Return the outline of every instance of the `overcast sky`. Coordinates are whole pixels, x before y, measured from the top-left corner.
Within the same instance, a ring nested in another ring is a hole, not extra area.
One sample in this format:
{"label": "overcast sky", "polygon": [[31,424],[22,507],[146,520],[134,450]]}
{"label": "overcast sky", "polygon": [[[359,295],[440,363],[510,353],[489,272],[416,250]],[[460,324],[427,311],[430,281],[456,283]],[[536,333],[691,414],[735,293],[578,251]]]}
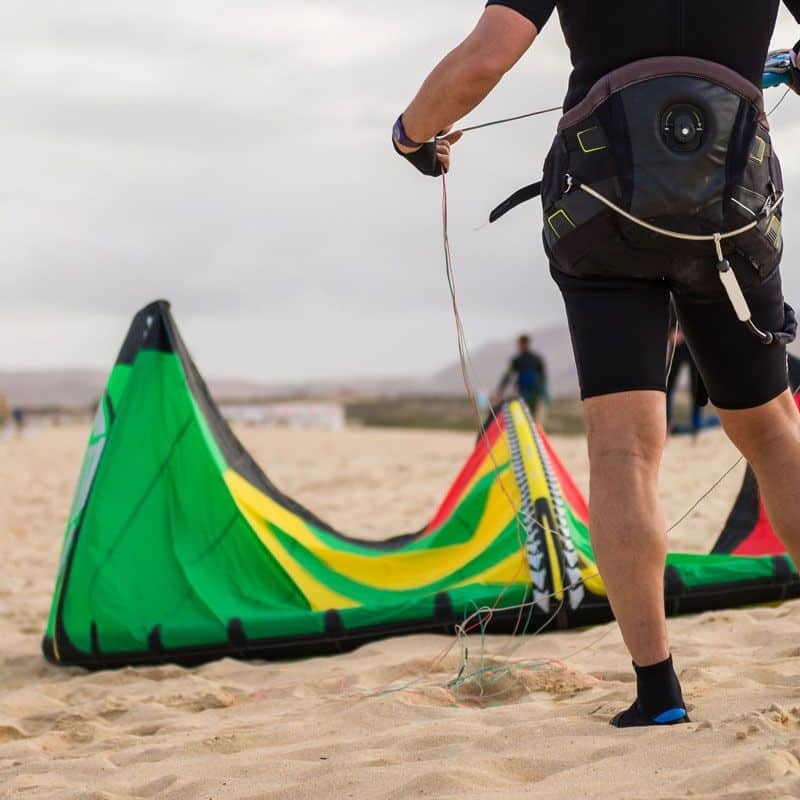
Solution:
{"label": "overcast sky", "polygon": [[[441,250],[440,183],[420,176],[391,153],[390,125],[434,62],[467,33],[482,10],[480,0],[277,2],[273,0],[145,0],[125,4],[100,0],[2,0],[0,18],[0,367],[110,366],[133,313],[151,299],[166,297],[203,372],[269,381],[424,372],[454,360],[456,343]],[[471,345],[561,321],[564,314],[541,251],[539,205],[533,202],[495,226],[478,229],[490,208],[517,187],[538,178],[556,120],[553,116],[468,135],[458,147],[449,185],[452,245],[464,322]],[[470,120],[481,121],[558,104],[564,95],[570,61],[554,18],[528,55]],[[800,103],[790,97],[772,120],[789,187],[800,178]],[[799,302],[800,203],[789,198],[786,208],[788,298]],[[784,11],[775,41],[785,47],[797,39],[796,27]]]}

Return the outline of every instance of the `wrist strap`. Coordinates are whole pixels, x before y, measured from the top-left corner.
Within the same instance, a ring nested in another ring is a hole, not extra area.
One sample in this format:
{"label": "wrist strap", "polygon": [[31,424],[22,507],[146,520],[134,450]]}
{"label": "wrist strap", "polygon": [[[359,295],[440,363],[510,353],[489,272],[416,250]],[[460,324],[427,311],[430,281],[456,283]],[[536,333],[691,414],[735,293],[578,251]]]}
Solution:
{"label": "wrist strap", "polygon": [[424,144],[413,140],[406,134],[401,113],[394,124],[392,136],[395,142],[405,147],[414,148],[421,148]]}

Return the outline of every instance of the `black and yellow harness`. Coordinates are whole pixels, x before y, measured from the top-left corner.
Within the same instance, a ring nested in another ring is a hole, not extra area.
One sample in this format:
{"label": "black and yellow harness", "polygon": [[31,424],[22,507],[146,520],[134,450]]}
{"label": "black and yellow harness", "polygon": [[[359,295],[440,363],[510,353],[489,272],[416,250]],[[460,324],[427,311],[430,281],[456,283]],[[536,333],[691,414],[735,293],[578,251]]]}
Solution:
{"label": "black and yellow harness", "polygon": [[[734,71],[715,63],[687,57],[662,57],[633,62],[603,77],[579,104],[560,119],[557,136],[546,159],[542,181],[520,189],[491,212],[492,223],[519,204],[541,194],[544,213],[544,243],[548,254],[561,271],[580,277],[670,278],[670,272],[682,257],[695,264],[714,252],[717,273],[739,319],[766,344],[792,342],[796,329],[794,313],[788,306],[784,331],[760,331],[753,322],[748,305],[730,261],[734,256],[745,259],[756,273],[765,274],[779,263],[782,251],[781,212],[783,185],[779,163],[771,144],[761,90]],[[599,267],[595,252],[602,242],[626,242],[632,255]],[[669,241],[670,260],[641,257],[650,247],[663,246]],[[708,269],[697,275],[698,286],[708,279]]]}

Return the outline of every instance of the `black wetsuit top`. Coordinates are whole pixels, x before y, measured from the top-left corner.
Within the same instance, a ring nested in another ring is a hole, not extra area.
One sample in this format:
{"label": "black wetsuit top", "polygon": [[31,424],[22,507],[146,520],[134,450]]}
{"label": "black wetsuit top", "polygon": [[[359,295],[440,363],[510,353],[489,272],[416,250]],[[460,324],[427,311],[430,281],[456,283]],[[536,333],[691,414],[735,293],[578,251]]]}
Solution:
{"label": "black wetsuit top", "polygon": [[[532,21],[540,31],[557,7],[566,42],[571,52],[573,68],[564,110],[576,105],[596,81],[609,72],[628,63],[649,57],[682,55],[706,59],[725,65],[760,87],[764,63],[777,17],[780,0],[605,0],[489,0],[488,5],[503,5],[515,10]],[[796,19],[800,22],[800,0],[783,0]]]}
{"label": "black wetsuit top", "polygon": [[524,397],[540,396],[546,391],[546,369],[543,359],[537,354],[531,351],[525,351],[513,358],[507,371],[501,383],[500,392],[504,389],[512,375],[516,375],[516,387],[519,394]]}

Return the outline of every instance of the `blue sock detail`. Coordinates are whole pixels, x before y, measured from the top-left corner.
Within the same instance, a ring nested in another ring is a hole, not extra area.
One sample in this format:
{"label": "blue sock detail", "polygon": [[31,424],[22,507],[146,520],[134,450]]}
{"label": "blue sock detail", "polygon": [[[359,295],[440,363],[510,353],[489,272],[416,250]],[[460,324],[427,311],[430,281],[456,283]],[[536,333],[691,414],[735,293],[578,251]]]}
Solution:
{"label": "blue sock detail", "polygon": [[652,718],[654,723],[661,724],[667,724],[675,722],[684,718],[688,715],[684,708],[673,708],[663,712],[657,716]]}

